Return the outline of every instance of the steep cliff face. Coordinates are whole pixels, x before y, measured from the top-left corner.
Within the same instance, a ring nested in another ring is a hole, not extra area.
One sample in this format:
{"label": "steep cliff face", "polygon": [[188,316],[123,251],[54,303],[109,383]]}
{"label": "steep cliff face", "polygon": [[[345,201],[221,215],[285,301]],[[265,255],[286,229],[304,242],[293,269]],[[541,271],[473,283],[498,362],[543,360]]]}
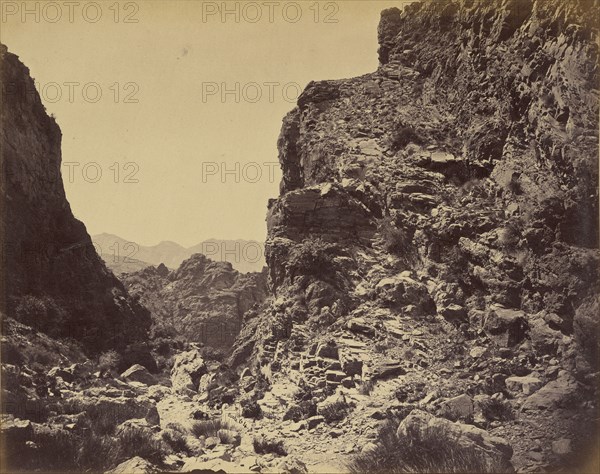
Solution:
{"label": "steep cliff face", "polygon": [[57,337],[69,337],[80,341],[90,353],[106,348],[121,348],[127,343],[144,337],[150,323],[148,312],[129,297],[123,286],[105,266],[96,253],[83,223],[74,218],[65,195],[61,174],[61,131],[55,120],[47,115],[28,70],[17,57],[1,45],[2,77],[2,180],[0,184],[2,196],[2,274],[5,279],[2,283],[2,310],[9,316]]}
{"label": "steep cliff face", "polygon": [[[530,374],[543,385],[552,382],[561,369],[560,386],[574,375],[588,385],[579,392],[582,398],[589,397],[598,355],[597,320],[591,308],[597,307],[598,261],[598,8],[595,2],[546,0],[424,1],[383,11],[378,33],[380,66],[376,72],[352,79],[311,82],[299,98],[297,107],[285,117],[278,144],[283,176],[279,198],[269,203],[267,257],[273,299],[264,313],[249,316],[235,346],[232,364],[250,363],[277,384],[287,377],[319,399],[340,388],[410,371],[395,383],[408,394],[413,384],[447,395],[489,396],[498,392],[509,393],[507,377]],[[525,465],[526,442],[516,442],[516,465]],[[321,354],[319,343],[335,346],[335,364]],[[547,417],[548,425],[566,426],[563,413]],[[495,434],[520,433],[513,426]],[[519,395],[514,406],[528,405]],[[431,413],[443,413],[432,405]],[[399,367],[389,370],[391,360]]]}
{"label": "steep cliff face", "polygon": [[214,262],[201,254],[196,254],[183,262],[177,270],[169,271],[164,265],[152,266],[136,272],[122,275],[122,281],[131,295],[138,296],[141,303],[151,311],[154,324],[152,333],[157,337],[164,335],[177,336],[188,342],[201,342],[216,348],[229,349],[240,329],[243,314],[255,305],[261,305],[267,294],[267,281],[266,272],[241,274],[232,268],[229,262]]}
{"label": "steep cliff face", "polygon": [[[268,262],[274,292],[281,295],[294,285],[311,300],[310,285],[334,287],[342,280],[317,278],[298,282],[298,271],[290,273],[289,255],[306,239],[320,238],[342,244],[327,251],[356,288],[364,281],[366,268],[358,250],[369,252],[385,234],[397,233],[402,256],[411,258],[407,269],[424,271],[423,278],[448,283],[439,272],[460,271],[458,305],[475,296],[488,304],[495,302],[535,313],[544,310],[559,314],[569,332],[577,306],[594,291],[598,240],[598,82],[597,9],[592,2],[516,1],[448,1],[424,2],[383,12],[379,30],[381,67],[374,73],[348,80],[312,82],[300,96],[297,107],[285,119],[278,145],[283,175],[280,198],[270,204]],[[352,304],[329,291],[331,298],[320,307]]]}

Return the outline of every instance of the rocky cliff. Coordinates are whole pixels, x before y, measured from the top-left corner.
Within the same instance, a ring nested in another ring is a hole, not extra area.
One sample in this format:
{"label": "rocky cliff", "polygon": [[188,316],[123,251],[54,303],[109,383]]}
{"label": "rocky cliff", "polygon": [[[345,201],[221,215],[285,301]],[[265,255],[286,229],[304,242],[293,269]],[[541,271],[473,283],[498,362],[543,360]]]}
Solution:
{"label": "rocky cliff", "polygon": [[[558,430],[569,438],[584,437],[576,425],[595,412],[594,393],[597,373],[598,241],[598,8],[595,2],[546,0],[423,1],[382,12],[378,33],[380,67],[374,72],[354,79],[311,82],[299,98],[297,107],[285,117],[278,145],[283,176],[280,197],[269,203],[267,257],[273,301],[263,313],[249,316],[235,346],[231,364],[248,364],[281,388],[293,381],[309,399],[322,400],[337,390],[352,394],[353,387],[381,386],[377,406],[406,412],[406,402],[418,403],[438,417],[463,394],[469,401],[509,397],[511,408],[528,410],[541,428],[532,433],[516,425],[495,423],[494,434],[509,438],[515,450],[514,465],[546,468],[561,457],[551,449],[550,430]],[[539,456],[529,455],[532,435],[549,442]],[[358,414],[343,425],[348,437],[362,422]],[[536,386],[517,386],[524,375],[534,380]],[[550,408],[542,422],[538,410]],[[394,388],[378,382],[392,379]],[[491,427],[482,417],[478,426]],[[392,404],[395,390],[400,406]],[[324,436],[323,443],[338,443]]]}
{"label": "rocky cliff", "polygon": [[130,294],[139,297],[140,302],[151,311],[154,324],[152,334],[155,338],[163,335],[176,336],[188,342],[201,342],[212,347],[226,350],[230,348],[240,329],[243,315],[255,305],[259,306],[264,300],[267,294],[266,272],[242,274],[233,269],[229,262],[215,262],[201,254],[196,254],[183,262],[177,270],[170,271],[165,265],[152,266],[133,273],[125,274],[121,277],[123,282]]}
{"label": "rocky cliff", "polygon": [[69,337],[81,342],[87,351],[92,352],[107,348],[121,348],[129,342],[144,337],[150,323],[148,312],[129,297],[123,286],[106,267],[97,255],[84,225],[74,217],[66,198],[61,175],[61,131],[55,120],[46,113],[28,70],[17,57],[1,45],[0,50],[2,69],[2,180],[0,184],[2,211],[2,310],[7,315],[56,337]]}

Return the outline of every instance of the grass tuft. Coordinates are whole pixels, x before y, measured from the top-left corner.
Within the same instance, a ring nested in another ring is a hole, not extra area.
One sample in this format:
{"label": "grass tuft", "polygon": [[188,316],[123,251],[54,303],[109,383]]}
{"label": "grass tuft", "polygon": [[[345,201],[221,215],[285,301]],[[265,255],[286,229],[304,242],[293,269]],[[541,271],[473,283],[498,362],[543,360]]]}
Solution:
{"label": "grass tuft", "polygon": [[398,422],[389,422],[380,430],[378,441],[374,448],[366,451],[355,457],[347,467],[352,474],[375,473],[397,474],[404,473],[479,473],[504,472],[503,467],[500,463],[488,458],[473,447],[466,447],[460,444],[454,436],[442,427],[430,427],[423,431],[414,431],[405,436],[397,434]]}

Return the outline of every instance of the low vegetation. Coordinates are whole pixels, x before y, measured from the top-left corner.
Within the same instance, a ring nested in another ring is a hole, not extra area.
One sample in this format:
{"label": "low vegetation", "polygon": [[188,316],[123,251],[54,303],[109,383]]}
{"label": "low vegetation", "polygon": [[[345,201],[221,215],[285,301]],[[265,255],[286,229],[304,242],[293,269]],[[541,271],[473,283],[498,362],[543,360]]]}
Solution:
{"label": "low vegetation", "polygon": [[202,436],[207,437],[219,437],[219,430],[229,430],[236,431],[236,426],[232,423],[227,421],[220,418],[209,420],[203,420],[195,422],[192,426],[191,430],[194,435],[198,438]]}
{"label": "low vegetation", "polygon": [[162,431],[161,436],[164,443],[175,453],[181,453],[188,454],[190,453],[190,449],[186,440],[185,435],[185,430],[181,425],[173,423],[169,423],[166,428],[166,429]]}
{"label": "low vegetation", "polygon": [[362,381],[358,387],[358,390],[359,394],[364,395],[370,395],[374,388],[376,382],[370,379],[367,379]]}
{"label": "low vegetation", "polygon": [[343,420],[348,414],[350,410],[350,406],[348,404],[345,400],[337,400],[322,407],[318,410],[318,414],[324,417],[325,421],[328,423],[330,423]]}
{"label": "low vegetation", "polygon": [[348,466],[349,473],[377,473],[395,474],[406,473],[477,473],[502,472],[502,467],[492,462],[474,448],[466,448],[458,443],[452,435],[442,428],[438,427],[431,427],[422,432],[416,430],[405,435],[397,434],[398,423],[389,421],[380,431],[378,440],[373,449],[369,449],[356,456]]}
{"label": "low vegetation", "polygon": [[282,456],[287,456],[287,451],[282,440],[275,440],[266,438],[262,436],[258,436],[253,438],[253,445],[254,449],[257,454],[268,454],[270,453]]}
{"label": "low vegetation", "polygon": [[503,400],[495,398],[490,398],[481,402],[480,403],[483,416],[488,420],[493,421],[506,421],[514,419],[514,413],[509,403]]}
{"label": "low vegetation", "polygon": [[401,121],[395,123],[391,132],[390,141],[391,148],[395,151],[402,149],[411,143],[417,144],[417,145],[422,143],[422,138],[414,127],[403,122]]}
{"label": "low vegetation", "polygon": [[7,459],[19,464],[15,466],[6,467],[30,471],[94,472],[110,469],[122,462],[133,457],[138,456],[158,464],[162,462],[164,447],[161,441],[154,438],[150,430],[134,427],[127,427],[114,436],[105,435],[89,430],[71,432],[61,429],[53,429],[47,428],[35,432],[31,444],[25,445],[24,449],[15,450],[8,446]]}
{"label": "low vegetation", "polygon": [[287,262],[287,267],[288,271],[292,277],[298,275],[310,275],[322,278],[332,273],[334,266],[334,257],[338,250],[337,245],[326,241],[320,238],[307,238],[300,244],[295,246],[290,252]]}
{"label": "low vegetation", "polygon": [[387,252],[400,255],[410,253],[411,249],[411,238],[405,230],[399,227],[398,228],[390,217],[381,219],[378,223],[378,230],[381,236],[383,243],[383,247]]}

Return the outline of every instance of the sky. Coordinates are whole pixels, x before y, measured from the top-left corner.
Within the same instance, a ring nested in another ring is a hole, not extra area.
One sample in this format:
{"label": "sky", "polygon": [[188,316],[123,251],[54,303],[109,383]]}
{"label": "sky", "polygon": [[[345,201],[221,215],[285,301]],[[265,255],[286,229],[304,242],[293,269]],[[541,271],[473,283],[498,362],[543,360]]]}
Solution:
{"label": "sky", "polygon": [[28,66],[47,111],[55,116],[62,131],[62,173],[68,200],[76,217],[84,222],[90,234],[111,233],[146,246],[169,240],[189,247],[209,238],[265,241],[267,200],[278,196],[280,175],[276,144],[283,117],[292,109],[301,90],[312,80],[348,78],[374,71],[377,67],[377,27],[381,10],[394,6],[402,7],[403,1],[266,1],[254,2],[175,0],[113,1],[1,2],[0,40]]}

